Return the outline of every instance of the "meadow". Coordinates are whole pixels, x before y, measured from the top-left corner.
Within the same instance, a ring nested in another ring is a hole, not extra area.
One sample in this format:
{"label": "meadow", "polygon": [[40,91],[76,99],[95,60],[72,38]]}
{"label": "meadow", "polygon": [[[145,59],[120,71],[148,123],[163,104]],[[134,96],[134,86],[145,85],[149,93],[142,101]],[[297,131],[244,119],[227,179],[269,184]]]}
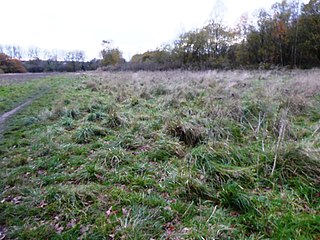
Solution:
{"label": "meadow", "polygon": [[0,239],[319,239],[320,235],[320,69],[304,71],[212,71],[200,72],[178,71],[148,72],[97,72],[52,76],[31,81],[8,83],[0,87],[0,114],[4,113],[20,103],[35,96],[33,103],[6,122],[0,145]]}

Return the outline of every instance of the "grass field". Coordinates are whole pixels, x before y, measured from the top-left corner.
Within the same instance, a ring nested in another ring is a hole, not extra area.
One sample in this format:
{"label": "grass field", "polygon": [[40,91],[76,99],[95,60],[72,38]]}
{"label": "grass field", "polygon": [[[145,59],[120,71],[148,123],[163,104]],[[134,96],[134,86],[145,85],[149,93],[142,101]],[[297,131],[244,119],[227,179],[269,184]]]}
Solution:
{"label": "grass field", "polygon": [[241,71],[227,72],[157,72],[93,73],[51,77],[34,81],[0,86],[0,112],[5,112],[20,102],[46,89],[44,94],[7,123],[0,149],[0,239],[319,239],[320,235],[320,70],[276,72]]}

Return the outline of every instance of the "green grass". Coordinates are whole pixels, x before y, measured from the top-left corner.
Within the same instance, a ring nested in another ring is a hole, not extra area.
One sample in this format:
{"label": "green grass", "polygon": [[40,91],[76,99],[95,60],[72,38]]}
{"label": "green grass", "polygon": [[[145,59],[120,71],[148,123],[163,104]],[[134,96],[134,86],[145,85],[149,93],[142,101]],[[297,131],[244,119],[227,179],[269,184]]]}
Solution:
{"label": "green grass", "polygon": [[4,85],[0,86],[0,114],[1,114],[10,110],[24,102],[30,99],[37,97],[37,96],[42,94],[49,90],[54,80],[50,81],[48,77],[47,79],[40,79],[27,82],[24,82],[19,84],[15,83],[15,84]]}
{"label": "green grass", "polygon": [[[18,85],[2,86],[0,97],[8,102],[7,110],[44,88],[48,91],[8,122],[0,148],[0,227],[8,239],[318,239],[320,234],[320,204],[319,199],[320,149],[320,95],[315,89],[319,89],[319,84],[316,80],[319,70],[308,72],[208,72],[102,73],[49,78]],[[7,100],[8,92],[14,92],[13,97]]]}

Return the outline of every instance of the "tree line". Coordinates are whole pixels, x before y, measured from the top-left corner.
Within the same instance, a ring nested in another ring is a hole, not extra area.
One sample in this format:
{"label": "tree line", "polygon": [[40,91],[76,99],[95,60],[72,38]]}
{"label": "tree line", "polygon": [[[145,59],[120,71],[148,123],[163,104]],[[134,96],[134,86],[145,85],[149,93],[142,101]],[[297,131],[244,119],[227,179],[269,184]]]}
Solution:
{"label": "tree line", "polygon": [[50,50],[43,50],[38,47],[34,46],[29,47],[28,49],[24,49],[17,45],[0,45],[0,73],[27,72],[73,72],[87,70],[95,70],[101,66],[101,60],[97,59],[93,59],[89,61],[86,61],[86,56],[84,51],[80,50],[66,51],[57,49],[49,51]]}
{"label": "tree line", "polygon": [[289,1],[283,0],[272,5],[270,10],[260,10],[255,22],[250,22],[248,16],[243,15],[236,27],[231,28],[226,26],[220,21],[210,20],[207,25],[201,28],[186,32],[181,34],[172,44],[168,44],[158,49],[134,55],[131,59],[129,63],[124,63],[119,50],[108,48],[104,50],[106,61],[103,62],[107,69],[140,70],[159,70],[176,69],[174,68],[197,70],[209,69],[258,68],[268,69],[274,67],[305,68],[320,67],[320,0],[310,0],[309,3],[300,5],[298,0]]}
{"label": "tree line", "polygon": [[[36,47],[30,47],[26,52],[18,46],[0,45],[0,72],[25,71],[34,72],[95,70],[100,67],[106,70],[158,70],[181,69],[197,70],[214,69],[232,69],[236,68],[253,69],[259,68],[268,69],[275,67],[300,68],[320,67],[320,0],[311,0],[306,4],[299,4],[299,0],[283,0],[272,5],[269,10],[260,9],[255,21],[251,21],[246,14],[241,17],[236,27],[229,27],[223,24],[221,20],[211,20],[203,27],[180,34],[176,40],[157,49],[134,55],[129,62],[124,59],[120,50],[113,47],[111,41],[102,41],[103,48],[100,53],[102,59],[94,59],[90,61],[85,61],[85,52],[77,50],[67,52],[59,50],[51,51],[42,50]],[[19,59],[23,59],[23,53],[28,56],[29,60],[21,60],[23,66],[19,66]]]}

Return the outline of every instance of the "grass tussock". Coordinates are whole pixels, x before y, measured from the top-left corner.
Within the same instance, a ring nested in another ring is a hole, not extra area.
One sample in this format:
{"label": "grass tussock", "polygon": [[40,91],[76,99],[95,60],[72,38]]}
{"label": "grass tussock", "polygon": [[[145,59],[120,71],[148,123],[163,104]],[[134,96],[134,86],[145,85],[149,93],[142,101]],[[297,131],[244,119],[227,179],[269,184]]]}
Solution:
{"label": "grass tussock", "polygon": [[234,182],[227,182],[223,187],[221,192],[219,196],[220,202],[222,206],[229,207],[239,212],[247,212],[252,211],[254,210],[254,206],[248,195],[245,192],[241,186]]}
{"label": "grass tussock", "polygon": [[50,86],[48,92],[22,111],[7,123],[0,146],[0,239],[251,239],[315,239],[319,236],[320,132],[320,120],[319,69],[305,71],[230,71],[184,72],[180,71],[158,72],[97,72],[80,75],[33,81],[24,86],[13,84],[1,88],[5,105],[0,103],[0,111],[16,105],[23,98],[45,86]]}
{"label": "grass tussock", "polygon": [[185,124],[181,123],[179,124],[173,123],[168,128],[169,133],[174,137],[176,137],[182,142],[188,146],[195,146],[201,142],[204,138],[205,134],[204,135],[204,130],[202,127],[193,125],[191,124]]}
{"label": "grass tussock", "polygon": [[281,173],[285,178],[295,177],[298,176],[305,179],[307,181],[312,182],[317,185],[320,183],[320,153],[319,149],[311,149],[306,146],[290,146],[290,145],[285,148],[287,149],[282,149],[282,152],[280,160],[278,164],[280,169],[282,170]]}

